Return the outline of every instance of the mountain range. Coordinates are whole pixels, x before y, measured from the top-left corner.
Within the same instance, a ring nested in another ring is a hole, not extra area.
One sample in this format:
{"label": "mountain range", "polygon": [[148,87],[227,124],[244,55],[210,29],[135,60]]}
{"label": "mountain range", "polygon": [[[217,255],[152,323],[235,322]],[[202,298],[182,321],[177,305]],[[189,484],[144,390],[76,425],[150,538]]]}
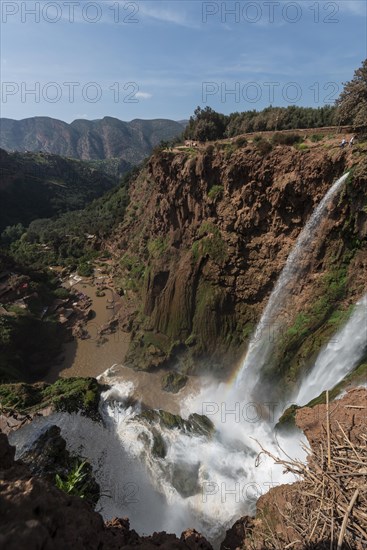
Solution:
{"label": "mountain range", "polygon": [[78,119],[69,124],[60,120],[47,117],[34,117],[20,120],[0,118],[0,147],[9,152],[17,151],[22,152],[44,152],[84,160],[100,160],[114,158],[122,159],[131,165],[136,165],[143,161],[160,142],[170,140],[180,135],[185,127],[185,122],[178,122],[166,119],[145,120],[137,119],[127,122],[111,117],[95,120]]}

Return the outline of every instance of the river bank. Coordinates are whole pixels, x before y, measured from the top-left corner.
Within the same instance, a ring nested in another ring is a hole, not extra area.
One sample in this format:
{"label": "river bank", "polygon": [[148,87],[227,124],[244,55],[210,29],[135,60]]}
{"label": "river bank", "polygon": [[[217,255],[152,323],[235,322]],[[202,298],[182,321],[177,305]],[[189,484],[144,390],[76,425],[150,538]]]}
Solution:
{"label": "river bank", "polygon": [[94,278],[84,278],[73,276],[63,283],[84,299],[85,296],[90,302],[90,313],[77,328],[73,341],[64,343],[62,353],[59,360],[54,364],[44,378],[45,382],[53,383],[59,377],[96,377],[100,375],[114,364],[124,360],[130,341],[130,335],[120,330],[117,321],[115,327],[113,322],[122,306],[120,297],[109,287],[101,290],[104,280],[103,275],[98,275]]}

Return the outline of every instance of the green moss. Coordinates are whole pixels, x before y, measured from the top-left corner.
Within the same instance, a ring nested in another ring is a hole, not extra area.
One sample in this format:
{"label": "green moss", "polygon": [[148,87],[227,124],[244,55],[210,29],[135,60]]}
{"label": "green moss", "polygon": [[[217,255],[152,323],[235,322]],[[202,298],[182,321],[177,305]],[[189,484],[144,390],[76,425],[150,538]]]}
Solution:
{"label": "green moss", "polygon": [[210,419],[203,415],[200,415],[195,413],[190,415],[187,420],[183,419],[182,417],[163,410],[158,410],[148,409],[137,415],[130,421],[145,421],[152,425],[159,423],[158,424],[167,429],[178,429],[181,431],[188,433],[193,433],[199,435],[211,436],[214,432],[215,428]]}
{"label": "green moss", "polygon": [[167,447],[165,442],[162,436],[157,430],[153,430],[153,442],[152,451],[153,455],[159,458],[165,458],[165,457],[167,453]]}
{"label": "green moss", "polygon": [[188,420],[191,424],[191,431],[194,431],[195,433],[209,436],[213,434],[215,430],[214,424],[212,422],[208,417],[204,415],[200,415],[195,413],[189,415]]}
{"label": "green moss", "polygon": [[[359,382],[365,383],[367,376],[367,362],[363,362],[341,381],[329,391],[329,401],[333,401],[350,385],[358,385]],[[306,406],[313,407],[319,404],[326,404],[326,390],[318,396],[309,402]]]}
{"label": "green moss", "polygon": [[[263,371],[264,380],[271,384],[274,378],[283,383],[276,385],[281,389],[277,392],[291,391],[295,384],[302,374],[316,358],[322,346],[326,344],[330,339],[345,323],[351,314],[352,308],[346,308],[341,305],[346,295],[347,289],[347,281],[348,265],[351,255],[338,267],[334,267],[320,278],[314,294],[315,298],[302,313],[298,314],[291,325],[277,341],[275,352]],[[278,398],[279,394],[273,397]]]}
{"label": "green moss", "polygon": [[286,430],[291,429],[296,426],[295,425],[295,418],[296,412],[299,408],[300,407],[296,405],[292,405],[286,409],[280,418],[276,426],[277,429]]}
{"label": "green moss", "polygon": [[148,349],[150,345],[162,352],[167,356],[170,352],[172,344],[171,340],[164,334],[148,331],[144,333],[143,340],[143,346]]}
{"label": "green moss", "polygon": [[214,185],[210,190],[208,193],[208,198],[214,201],[221,197],[223,195],[224,187],[221,185]]}
{"label": "green moss", "polygon": [[[362,363],[357,367],[341,381],[330,390],[329,391],[329,400],[330,402],[336,399],[343,391],[350,386],[358,385],[360,383],[365,383],[367,376],[367,363],[365,359],[363,359]],[[295,420],[296,412],[300,407],[296,405],[292,405],[286,409],[279,420],[276,427],[282,430],[291,428],[295,426]],[[317,405],[326,403],[326,391],[323,392],[304,406],[313,408]]]}
{"label": "green moss", "polygon": [[194,346],[197,342],[197,338],[195,334],[192,334],[186,339],[185,344],[188,347]]}
{"label": "green moss", "polygon": [[188,377],[177,372],[173,371],[165,373],[162,377],[161,380],[162,390],[173,393],[177,393],[187,384]]}
{"label": "green moss", "polygon": [[195,241],[192,246],[192,256],[195,263],[201,257],[208,255],[212,260],[218,263],[222,263],[227,259],[228,255],[227,247],[225,242],[218,227],[209,222],[204,222],[201,226],[198,232],[198,236],[202,237],[201,240]]}
{"label": "green moss", "polygon": [[123,277],[122,282],[123,286],[127,289],[130,289],[136,291],[142,287],[146,268],[146,264],[136,255],[126,253],[120,260],[120,266],[126,271],[126,275]]}
{"label": "green moss", "polygon": [[67,378],[61,379],[51,385],[42,383],[32,384],[5,384],[0,386],[0,405],[5,409],[15,411],[22,414],[33,413],[50,406],[57,411],[63,411],[71,413],[78,412],[96,419],[99,419],[98,409],[100,397],[101,387],[95,379],[91,378]]}
{"label": "green moss", "polygon": [[157,239],[150,240],[147,245],[147,247],[149,254],[151,258],[157,258],[161,257],[168,248],[168,238],[162,239],[164,238],[155,238]]}

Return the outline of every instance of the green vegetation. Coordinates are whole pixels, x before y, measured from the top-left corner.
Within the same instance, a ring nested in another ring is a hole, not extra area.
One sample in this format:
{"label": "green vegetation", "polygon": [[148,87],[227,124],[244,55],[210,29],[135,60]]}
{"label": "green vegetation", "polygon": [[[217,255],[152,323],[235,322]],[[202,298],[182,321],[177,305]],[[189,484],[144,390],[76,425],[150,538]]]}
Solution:
{"label": "green vegetation", "polygon": [[118,185],[119,179],[93,169],[82,161],[74,160],[41,153],[13,153],[9,154],[0,150],[1,169],[4,186],[0,189],[0,233],[7,227],[21,224],[26,226],[35,219],[49,218],[67,211],[81,209],[92,201]]}
{"label": "green vegetation", "polygon": [[146,264],[137,256],[126,253],[120,260],[120,266],[127,271],[127,276],[123,279],[122,283],[126,290],[127,289],[138,290],[141,286],[142,281],[144,277],[146,269]]}
{"label": "green vegetation", "polygon": [[41,320],[32,315],[22,315],[21,309],[18,316],[0,316],[0,344],[2,351],[0,358],[0,382],[4,382],[25,379],[30,380],[45,373],[50,364],[50,360],[58,355],[61,351],[61,343],[63,339],[62,329],[57,322],[51,319],[47,320]]}
{"label": "green vegetation", "polygon": [[85,470],[86,462],[84,461],[80,463],[76,462],[74,468],[69,472],[67,476],[62,479],[59,474],[56,474],[55,481],[58,488],[64,492],[81,498],[85,498],[88,486],[86,479],[87,473]]}
{"label": "green vegetation", "polygon": [[[367,374],[367,362],[363,362],[358,366],[350,373],[339,383],[335,386],[329,391],[329,400],[332,401],[336,399],[350,384],[356,383],[358,385],[361,381],[363,384],[366,380]],[[317,397],[309,402],[306,406],[313,407],[319,404],[326,404],[326,392],[324,391]]]}
{"label": "green vegetation", "polygon": [[285,430],[290,429],[294,429],[295,425],[295,417],[296,413],[299,408],[300,407],[296,405],[292,405],[286,409],[280,417],[276,426],[277,429]]}
{"label": "green vegetation", "polygon": [[220,198],[223,194],[224,188],[222,185],[215,185],[209,190],[208,195],[209,199],[215,201]]}
{"label": "green vegetation", "polygon": [[203,435],[208,437],[212,435],[215,429],[214,425],[209,418],[204,415],[200,415],[196,413],[190,414],[187,420],[183,419],[181,416],[173,414],[163,410],[146,409],[138,415],[136,415],[131,421],[144,421],[150,424],[158,424],[167,429],[178,429],[184,432],[191,433],[198,435]]}
{"label": "green vegetation", "polygon": [[129,201],[128,194],[128,189],[130,182],[137,174],[137,168],[124,177],[121,183],[117,188],[91,203],[83,210],[68,212],[54,219],[44,219],[34,220],[25,231],[19,224],[6,228],[1,236],[1,242],[4,248],[17,264],[25,267],[37,269],[51,265],[61,265],[74,269],[78,268],[78,272],[92,274],[92,269],[88,264],[100,255],[99,249],[101,240],[111,233],[116,226],[124,219],[126,209]]}
{"label": "green vegetation", "polygon": [[286,377],[289,382],[293,383],[297,378],[301,369],[305,367],[305,363],[314,353],[318,351],[323,343],[339,328],[350,312],[339,311],[337,308],[346,293],[347,271],[346,267],[341,267],[325,274],[320,283],[316,299],[305,312],[298,314],[293,324],[285,333],[279,341],[276,357],[279,373]]}
{"label": "green vegetation", "polygon": [[310,136],[310,140],[314,143],[315,143],[319,142],[323,140],[325,136],[322,134],[313,134]]}
{"label": "green vegetation", "polygon": [[163,238],[158,237],[158,238],[149,241],[147,245],[147,247],[149,254],[151,258],[157,258],[161,257],[168,248],[168,238],[163,239]]}
{"label": "green vegetation", "polygon": [[55,484],[57,488],[69,495],[76,496],[89,502],[94,506],[95,506],[99,499],[100,493],[99,488],[94,479],[91,465],[86,461],[75,457],[73,466],[66,474],[62,475],[56,473],[55,478]]}
{"label": "green vegetation", "polygon": [[223,138],[225,134],[226,122],[226,116],[215,112],[214,110],[209,107],[202,109],[198,106],[192,117],[191,116],[189,122],[184,132],[184,139],[190,139],[197,140],[202,142],[215,140]]}
{"label": "green vegetation", "polygon": [[298,134],[292,133],[276,133],[272,136],[271,141],[273,145],[289,145],[289,146],[293,145],[298,144],[302,141],[302,137]]}
{"label": "green vegetation", "polygon": [[344,89],[337,101],[337,115],[339,124],[352,124],[355,130],[362,133],[366,133],[367,125],[367,58],[362,62],[362,66],[355,71],[353,79],[344,85]]}
{"label": "green vegetation", "polygon": [[22,383],[16,384],[6,384],[0,385],[0,407],[6,410],[15,411],[22,414],[33,413],[45,408],[51,406],[57,411],[64,411],[70,413],[77,412],[98,420],[100,419],[98,409],[100,397],[101,387],[95,379],[91,378],[67,378],[60,379],[51,385],[43,383],[38,383],[31,385]]}
{"label": "green vegetation", "polygon": [[295,147],[300,151],[305,151],[309,149],[310,148],[306,145],[308,144],[302,143],[298,143],[300,144],[296,144]]}
{"label": "green vegetation", "polygon": [[167,392],[178,393],[186,384],[188,380],[188,377],[177,372],[172,371],[164,374],[161,379],[162,389]]}
{"label": "green vegetation", "polygon": [[293,129],[315,128],[336,125],[336,107],[326,105],[319,108],[310,108],[293,106],[285,107],[268,107],[260,111],[253,110],[240,113],[236,112],[229,115],[219,114],[209,107],[202,109],[198,107],[191,118],[184,134],[184,139],[191,139],[205,142],[237,136],[247,133],[267,131],[277,131]]}
{"label": "green vegetation", "polygon": [[265,139],[260,136],[255,136],[254,141],[254,143],[257,149],[262,156],[265,156],[270,153],[272,149],[272,145],[269,141]]}
{"label": "green vegetation", "polygon": [[77,269],[78,274],[83,277],[89,277],[93,276],[94,272],[93,266],[91,264],[84,261],[85,262],[80,263]]}
{"label": "green vegetation", "polygon": [[212,260],[218,263],[224,262],[227,258],[227,249],[226,244],[222,237],[221,233],[218,227],[209,222],[204,222],[199,229],[198,236],[203,237],[200,241],[195,241],[192,246],[192,256],[195,263],[201,257],[208,255]]}
{"label": "green vegetation", "polygon": [[11,275],[8,280],[9,293],[13,293],[13,300],[5,304],[3,313],[0,317],[0,346],[2,351],[0,355],[0,383],[24,380],[29,381],[42,375],[49,366],[51,361],[60,353],[62,342],[65,336],[65,330],[48,310],[49,306],[57,299],[64,299],[69,297],[69,292],[65,289],[59,287],[59,283],[50,272],[42,272],[30,271],[27,275],[17,274]]}
{"label": "green vegetation", "polygon": [[155,456],[159,458],[165,458],[165,457],[167,453],[167,447],[165,442],[162,436],[157,430],[153,429],[152,432],[153,436],[153,440],[152,453]]}
{"label": "green vegetation", "polygon": [[[341,381],[329,391],[329,401],[333,401],[352,384],[358,385],[361,382],[365,382],[367,377],[367,363],[365,358],[359,366],[358,366]],[[300,407],[296,405],[292,405],[286,409],[280,418],[277,424],[277,428],[283,429],[292,428],[295,426],[295,418],[296,412]],[[321,394],[309,402],[304,406],[313,407],[317,405],[326,403],[326,391],[323,391]]]}

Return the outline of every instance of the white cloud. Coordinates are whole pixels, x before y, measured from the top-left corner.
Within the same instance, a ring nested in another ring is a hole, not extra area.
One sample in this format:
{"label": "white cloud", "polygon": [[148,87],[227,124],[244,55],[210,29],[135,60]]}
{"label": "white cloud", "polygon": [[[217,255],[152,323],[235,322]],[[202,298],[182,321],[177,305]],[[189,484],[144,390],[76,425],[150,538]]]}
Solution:
{"label": "white cloud", "polygon": [[142,99],[148,99],[152,98],[152,94],[145,92],[140,92],[140,91],[135,94],[136,99],[137,98]]}
{"label": "white cloud", "polygon": [[148,3],[139,3],[139,12],[143,17],[157,20],[163,22],[177,25],[193,29],[199,26],[188,19],[188,10],[182,10],[182,4],[180,9],[176,9],[180,5],[177,3],[174,10],[172,7],[158,6],[155,2],[154,7],[149,7]]}
{"label": "white cloud", "polygon": [[367,5],[365,0],[343,0],[338,2],[337,2],[339,10],[339,11],[349,13],[353,15],[360,16],[366,16],[366,10],[367,12],[366,5]]}

